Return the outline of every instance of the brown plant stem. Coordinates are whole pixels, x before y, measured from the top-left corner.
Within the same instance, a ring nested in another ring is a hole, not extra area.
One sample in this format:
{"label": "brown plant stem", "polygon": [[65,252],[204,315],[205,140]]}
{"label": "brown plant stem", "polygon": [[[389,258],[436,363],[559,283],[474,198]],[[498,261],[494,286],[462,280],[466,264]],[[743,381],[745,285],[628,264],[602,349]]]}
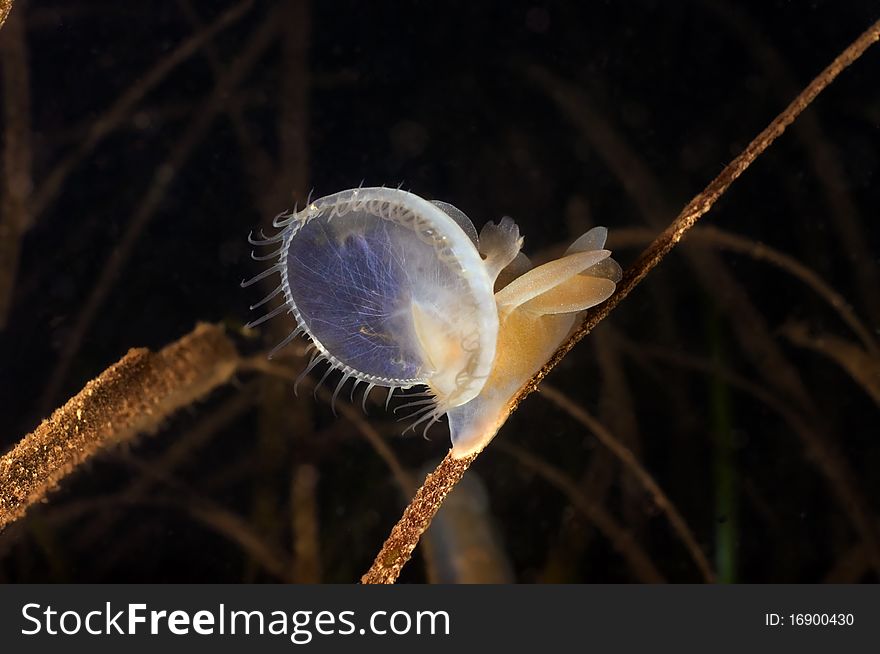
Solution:
{"label": "brown plant stem", "polygon": [[422,533],[426,530],[448,494],[463,476],[470,465],[476,458],[477,453],[461,459],[453,458],[451,450],[433,472],[428,475],[388,537],[368,572],[360,579],[363,584],[389,584],[394,583],[416,546]]}
{"label": "brown plant stem", "polygon": [[505,442],[499,444],[499,450],[514,457],[524,466],[544,479],[565,494],[575,508],[586,516],[589,521],[606,537],[612,546],[625,560],[635,579],[641,583],[665,583],[666,580],[640,545],[637,538],[602,507],[601,503],[587,497],[581,490],[575,481],[554,467],[523,448]]}
{"label": "brown plant stem", "polygon": [[[625,272],[614,294],[604,303],[589,310],[581,324],[557,350],[547,363],[523,387],[511,401],[508,413],[514,412],[524,398],[536,390],[540,383],[574,346],[608,316],[675,246],[689,229],[707,212],[729,187],[785,130],[806,107],[847,67],[857,59],[880,38],[880,21],[873,24],[839,55],[729,164],[720,173],[706,188],[691,200],[671,223]],[[393,583],[448,493],[460,479],[479,453],[460,459],[453,458],[451,451],[427,478],[384,543],[371,567],[361,579],[362,583]]]}
{"label": "brown plant stem", "polygon": [[0,0],[0,28],[2,28],[12,8],[13,0]]}
{"label": "brown plant stem", "polygon": [[801,440],[804,446],[804,456],[826,479],[842,510],[848,517],[855,529],[866,545],[871,564],[874,569],[880,571],[880,527],[872,514],[869,503],[854,481],[856,476],[837,445],[823,434],[809,417],[803,415],[786,401],[760,386],[714,363],[640,343],[637,349],[625,340],[620,340],[621,347],[635,358],[649,357],[669,363],[675,366],[699,371],[707,375],[717,375],[731,386],[758,400],[780,416]]}
{"label": "brown plant stem", "polygon": [[[381,435],[364,417],[360,409],[338,398],[333,408],[355,427],[387,465],[402,492],[409,495],[416,492],[417,487],[411,475],[406,471],[394,452]],[[297,377],[298,371],[292,367],[267,358],[262,354],[242,359],[239,364],[239,371],[253,371],[275,376],[288,382]],[[308,376],[300,381],[302,387],[313,390],[316,396],[328,404],[332,403],[332,393],[323,388],[315,389],[312,381]]]}
{"label": "brown plant stem", "polygon": [[835,336],[828,334],[813,335],[805,324],[793,321],[782,327],[782,333],[795,345],[815,351],[834,362],[847,373],[859,385],[878,407],[880,407],[880,356],[870,354],[857,345]]}
{"label": "brown plant stem", "polygon": [[234,512],[197,493],[187,486],[154,465],[128,454],[122,454],[121,460],[153,482],[167,487],[172,494],[164,501],[153,494],[146,498],[139,499],[127,493],[116,499],[122,503],[128,502],[163,508],[172,508],[187,512],[193,519],[228,539],[252,559],[256,561],[268,572],[282,581],[293,582],[288,563],[289,559],[287,552],[262,538],[260,534],[254,530],[251,524]]}
{"label": "brown plant stem", "polygon": [[214,22],[201,28],[160,59],[119,96],[106,110],[91,121],[81,142],[56,164],[35,190],[32,209],[34,216],[38,217],[54,202],[71,172],[107,137],[117,130],[132,113],[144,97],[221,32],[247,14],[254,0],[244,0],[224,11]]}
{"label": "brown plant stem", "polygon": [[[306,196],[308,185],[308,149],[309,57],[309,39],[311,28],[309,0],[281,0],[275,8],[280,29],[280,80],[275,132],[279,143],[278,160],[273,162],[268,176],[258,181],[251,176],[253,197],[258,206],[263,205],[263,214],[268,216],[264,202],[271,201],[274,207],[289,205],[294,199],[294,193],[301,197]],[[310,403],[297,403],[295,414],[289,411],[289,381],[264,377],[256,433],[257,457],[265,473],[256,477],[253,485],[251,518],[256,528],[268,538],[279,541],[283,538],[277,516],[285,508],[279,503],[281,496],[272,479],[286,473],[291,458],[301,464],[302,436],[313,428],[314,420]],[[244,156],[250,156],[246,147],[250,139],[251,150],[258,147],[242,120],[242,129],[237,131]],[[272,322],[266,333],[276,344],[289,334],[280,322]],[[275,280],[263,280],[263,291],[266,295],[276,287]]]}
{"label": "brown plant stem", "polygon": [[321,579],[321,567],[318,507],[316,496],[318,480],[318,472],[316,467],[310,464],[301,464],[295,469],[290,489],[291,515],[291,531],[293,535],[293,562],[291,576],[295,583],[319,583]]}
{"label": "brown plant stem", "polygon": [[[638,153],[616,129],[611,119],[596,108],[586,92],[541,68],[531,67],[530,76],[543,87],[562,112],[619,181],[652,229],[659,230],[666,226],[675,209],[666,201],[663,183],[642,160]],[[758,374],[764,376],[788,395],[807,407],[812,405],[801,379],[774,339],[763,315],[758,312],[749,295],[716,253],[684,250],[682,255],[706,293],[718,299],[719,306],[730,318],[729,323],[746,356]],[[652,287],[652,293],[656,295],[663,292]],[[665,307],[660,300],[658,306]]]}
{"label": "brown plant stem", "polygon": [[[166,478],[172,477],[177,469],[181,466],[212,438],[223,427],[249,409],[257,401],[257,389],[255,383],[248,383],[236,395],[216,409],[200,417],[199,423],[190,430],[178,436],[158,458],[152,462],[152,467]],[[92,518],[79,526],[72,547],[77,550],[86,550],[105,539],[108,533],[122,516],[118,511],[109,510],[96,513]],[[135,477],[121,494],[127,500],[134,501],[143,497],[154,488],[156,475]],[[5,537],[11,530],[8,530],[3,533]],[[2,558],[2,548],[0,548],[0,558]]]}
{"label": "brown plant stem", "polygon": [[0,71],[2,75],[3,146],[2,161],[3,178],[0,182],[0,330],[5,328],[15,288],[22,240],[32,223],[31,200],[32,180],[31,176],[32,162],[30,111],[30,85],[26,38],[25,18],[20,8],[11,17],[0,35]]}
{"label": "brown plant stem", "polygon": [[[253,137],[245,119],[245,111],[248,101],[244,89],[230,97],[226,112],[240,149],[242,159],[249,162],[246,173],[251,185],[254,198],[261,210],[261,215],[274,215],[273,209],[261,201],[265,196],[265,180],[271,179],[275,173],[276,166],[269,154]],[[215,43],[205,42],[203,53],[215,79],[222,78],[225,65]],[[189,22],[197,32],[205,27],[191,0],[178,0],[177,4]],[[287,79],[287,75],[283,75],[282,79]]]}
{"label": "brown plant stem", "polygon": [[[700,226],[691,230],[686,246],[697,245],[706,245],[748,256],[757,261],[764,261],[780,269],[799,280],[810,288],[830,306],[859,339],[873,356],[880,354],[880,347],[870,331],[859,318],[848,301],[817,273],[793,257],[759,241],[754,241],[745,237],[710,226]],[[641,245],[651,240],[652,234],[648,228],[624,228],[613,232],[613,248],[620,248]]]}
{"label": "brown plant stem", "polygon": [[[840,249],[852,264],[849,268],[862,303],[861,309],[867,313],[870,322],[875,326],[880,325],[880,305],[875,301],[880,288],[880,277],[877,266],[871,264],[874,258],[870,249],[870,240],[865,235],[859,223],[864,222],[846,179],[846,172],[841,153],[824,131],[818,114],[808,111],[793,128],[793,135],[800,141],[817,181],[821,197],[836,225],[832,233],[838,240]],[[713,1],[706,4],[706,8],[718,15],[729,30],[742,40],[745,51],[771,82],[768,88],[779,97],[788,97],[797,91],[797,84],[779,52],[749,18],[747,12],[734,3]]]}
{"label": "brown plant stem", "polygon": [[130,440],[140,433],[156,429],[163,420],[179,408],[189,405],[228,380],[235,371],[238,358],[235,348],[221,328],[201,323],[189,334],[155,353],[144,348],[132,349],[123,358],[86,384],[83,390],[58,409],[0,459],[0,529],[23,516],[30,506],[41,500],[82,463],[106,447]]}
{"label": "brown plant stem", "polygon": [[555,404],[592,432],[600,442],[614,454],[639,482],[650,495],[656,506],[665,513],[673,529],[680,540],[687,549],[705,581],[712,584],[715,580],[715,574],[712,567],[684,518],[670,499],[646,469],[642,466],[631,449],[620,441],[598,420],[557,389],[544,384],[540,395]]}
{"label": "brown plant stem", "polygon": [[830,584],[856,584],[870,571],[870,560],[865,543],[857,543],[841,556],[823,578],[823,583]]}
{"label": "brown plant stem", "polygon": [[279,28],[276,12],[270,12],[262,24],[258,26],[240,53],[225,71],[225,76],[217,81],[211,94],[195,112],[192,120],[166,159],[156,170],[144,195],[139,202],[137,209],[128,222],[125,231],[118,240],[93,287],[72,324],[69,337],[47,382],[40,405],[43,411],[48,411],[61,388],[68,372],[102,305],[119,279],[124,268],[141,235],[155,215],[172,182],[201,142],[227,102],[228,97],[277,37]]}

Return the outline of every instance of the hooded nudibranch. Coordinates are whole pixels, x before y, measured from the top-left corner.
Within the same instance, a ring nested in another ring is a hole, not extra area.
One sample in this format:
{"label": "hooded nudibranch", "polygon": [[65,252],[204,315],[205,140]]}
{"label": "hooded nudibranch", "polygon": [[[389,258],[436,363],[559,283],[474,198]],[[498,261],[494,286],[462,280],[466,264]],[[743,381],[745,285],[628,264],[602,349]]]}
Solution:
{"label": "hooded nudibranch", "polygon": [[270,356],[303,333],[317,349],[304,374],[322,360],[343,373],[333,398],[349,378],[367,384],[363,400],[376,385],[398,390],[420,385],[428,388],[417,423],[432,424],[448,414],[453,456],[460,458],[482,450],[502,426],[511,400],[532,375],[540,369],[575,326],[579,312],[607,300],[621,277],[621,269],[604,247],[608,230],[598,226],[577,239],[560,258],[534,268],[521,250],[523,239],[511,217],[486,224],[479,235],[467,215],[448,203],[426,200],[405,190],[384,188],[355,188],[310,201],[304,209],[279,215],[272,224],[280,231],[272,237],[248,238],[253,246],[274,246],[270,254],[253,258],[276,263],[242,285],[247,286],[276,273],[280,275],[279,286],[250,309],[258,308],[282,294],[283,303],[247,326],[253,327],[281,313],[292,314],[298,326],[271,352]]}

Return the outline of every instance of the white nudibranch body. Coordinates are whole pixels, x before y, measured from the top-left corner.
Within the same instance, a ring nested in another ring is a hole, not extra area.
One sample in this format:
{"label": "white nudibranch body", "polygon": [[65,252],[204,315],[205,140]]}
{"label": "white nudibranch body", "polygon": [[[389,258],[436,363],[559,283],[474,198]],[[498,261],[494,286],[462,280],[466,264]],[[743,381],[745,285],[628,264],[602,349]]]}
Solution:
{"label": "white nudibranch body", "polygon": [[427,385],[427,398],[416,403],[421,414],[416,423],[430,425],[448,414],[454,456],[462,457],[482,450],[498,431],[518,390],[540,369],[573,328],[580,312],[609,298],[621,276],[620,268],[603,247],[608,230],[597,226],[575,241],[562,258],[534,268],[520,251],[523,241],[513,220],[505,216],[497,226],[490,221],[479,233],[465,214],[447,202],[431,202],[401,189],[357,188],[313,200],[303,209],[278,216],[273,224],[279,231],[275,236],[248,239],[256,246],[274,246],[270,254],[253,258],[276,261],[271,267],[242,285],[247,286],[276,273],[280,275],[280,285],[251,309],[264,305],[281,294],[284,302],[248,326],[255,326],[280,313],[292,314],[298,325],[273,353],[302,333],[311,340],[317,352],[303,374],[323,360],[343,373],[333,398],[349,378],[367,385],[363,400],[376,385],[393,389]]}

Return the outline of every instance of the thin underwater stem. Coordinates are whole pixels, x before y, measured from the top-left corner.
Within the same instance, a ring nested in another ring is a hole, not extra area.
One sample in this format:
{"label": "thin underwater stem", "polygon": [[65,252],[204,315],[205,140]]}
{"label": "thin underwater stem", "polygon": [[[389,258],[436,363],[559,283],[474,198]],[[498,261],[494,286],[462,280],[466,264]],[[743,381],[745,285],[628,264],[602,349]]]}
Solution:
{"label": "thin underwater stem", "polygon": [[101,307],[113,289],[145,229],[154,217],[176,176],[199,146],[228,101],[228,97],[237,87],[263,54],[275,42],[279,27],[276,13],[272,11],[254,32],[248,42],[227,69],[223,78],[217,81],[210,95],[197,110],[177,143],[163,163],[156,168],[148,187],[127,224],[125,231],[116,242],[112,251],[71,326],[69,336],[47,381],[40,404],[42,412],[48,412],[66,380],[67,374]]}
{"label": "thin underwater stem", "polygon": [[541,396],[556,405],[592,432],[595,437],[608,449],[639,482],[651,497],[654,503],[667,517],[675,533],[687,549],[705,581],[711,583],[715,581],[715,573],[686,521],[674,504],[652,476],[642,465],[631,450],[619,440],[598,420],[578,405],[563,393],[554,387],[546,385],[542,387]]}
{"label": "thin underwater stem", "polygon": [[589,310],[581,325],[557,351],[544,367],[527,384],[514,401],[514,406],[536,389],[540,382],[584,336],[588,334],[653,270],[681,239],[688,230],[708,211],[730,186],[785,130],[834,79],[880,38],[880,21],[877,21],[851,44],[825,69],[729,164],[720,173],[706,188],[689,202],[671,224],[664,230],[626,271],[614,294],[604,303]]}
{"label": "thin underwater stem", "polygon": [[[387,465],[402,493],[409,495],[415,493],[417,487],[415,482],[379,432],[363,416],[359,409],[342,400],[335,402],[335,410],[354,426]],[[255,371],[289,381],[297,376],[297,370],[284,364],[268,360],[263,354],[241,359],[238,369],[242,371]],[[316,396],[328,404],[332,404],[332,395],[323,388],[315,389],[309,377],[302,378],[302,386],[313,390]]]}
{"label": "thin underwater stem", "polygon": [[[880,285],[880,269],[870,263],[874,260],[870,245],[871,241],[862,230],[861,223],[868,224],[856,203],[851,185],[845,182],[847,173],[840,148],[826,131],[818,113],[807,113],[794,125],[793,134],[800,142],[818,185],[817,189],[836,227],[831,233],[838,241],[839,252],[844,253],[850,263],[848,274],[853,278],[855,291],[862,303],[860,307],[873,325],[880,325],[880,305],[875,301]],[[705,4],[710,13],[715,13],[729,31],[743,42],[744,51],[769,80],[768,91],[782,98],[788,97],[797,91],[797,83],[782,56],[749,16],[749,10],[738,6],[734,3],[713,1]]]}
{"label": "thin underwater stem", "polygon": [[244,0],[224,11],[215,21],[202,27],[157,61],[128,87],[100,114],[94,117],[83,139],[69,154],[65,155],[39,183],[34,192],[32,211],[35,218],[39,218],[52,204],[59,194],[68,178],[75,168],[109,136],[113,134],[132,114],[142,99],[219,34],[245,16],[253,5],[253,0]]}
{"label": "thin underwater stem", "polygon": [[214,325],[200,324],[192,332],[155,353],[144,348],[132,349],[120,360],[101,373],[0,459],[0,529],[23,516],[29,507],[41,500],[82,463],[107,447],[130,440],[140,433],[156,429],[164,419],[180,408],[191,404],[231,378],[237,367],[238,353],[222,329]]}
{"label": "thin underwater stem", "polygon": [[[0,331],[5,328],[12,303],[21,252],[21,243],[32,222],[31,199],[32,177],[31,98],[25,17],[20,7],[11,17],[0,35],[0,72],[2,76],[2,106],[4,119],[2,157],[4,175],[0,183]],[[0,15],[0,24],[5,20],[5,15]]]}
{"label": "thin underwater stem", "polygon": [[[880,346],[870,331],[855,312],[851,304],[816,272],[792,256],[761,242],[711,226],[694,227],[689,234],[687,245],[699,245],[728,251],[750,257],[756,261],[762,261],[778,268],[800,281],[821,297],[858,338],[872,355],[880,355]],[[652,240],[651,230],[647,228],[625,228],[614,232],[614,249],[639,246]]]}
{"label": "thin underwater stem", "polygon": [[[785,130],[834,79],[880,38],[880,21],[876,21],[837,57],[701,192],[692,199],[672,222],[625,272],[614,294],[604,303],[588,310],[582,323],[552,356],[545,366],[528,381],[512,400],[509,411],[514,412],[524,398],[535,391],[544,378],[582,338],[588,334],[620,304],[630,293],[663,259],[701,217],[705,215],[730,186]],[[446,496],[460,479],[480,452],[461,459],[453,459],[451,451],[426,479],[385,542],[371,567],[361,579],[362,583],[394,583]]]}
{"label": "thin underwater stem", "polygon": [[507,443],[500,443],[498,447],[503,452],[512,456],[527,469],[541,477],[567,496],[572,505],[588,519],[622,557],[631,571],[634,579],[640,583],[667,583],[665,579],[648,555],[642,548],[636,536],[622,525],[599,502],[588,497],[574,480],[570,478],[559,470],[523,448]]}
{"label": "thin underwater stem", "polygon": [[426,530],[448,494],[460,480],[478,454],[474,454],[460,459],[453,458],[451,450],[433,472],[428,475],[385,542],[368,572],[360,579],[363,584],[390,584],[394,583],[417,545],[421,535]]}
{"label": "thin underwater stem", "polygon": [[322,574],[319,517],[317,491],[319,475],[316,467],[310,464],[300,464],[295,469],[290,489],[290,500],[292,544],[293,559],[292,563],[291,576],[295,583],[320,583]]}
{"label": "thin underwater stem", "polygon": [[880,354],[869,352],[855,344],[830,334],[812,334],[806,324],[792,321],[782,327],[782,334],[794,345],[814,351],[831,360],[847,373],[858,386],[880,407]]}
{"label": "thin underwater stem", "polygon": [[13,0],[0,0],[0,28],[2,28],[12,8]]}

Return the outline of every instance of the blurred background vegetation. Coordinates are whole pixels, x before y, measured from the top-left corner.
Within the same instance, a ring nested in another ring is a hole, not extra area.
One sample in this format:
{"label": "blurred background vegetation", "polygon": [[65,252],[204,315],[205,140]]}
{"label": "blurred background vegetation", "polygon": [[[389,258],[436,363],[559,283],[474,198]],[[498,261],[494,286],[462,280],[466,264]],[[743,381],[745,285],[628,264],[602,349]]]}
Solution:
{"label": "blurred background vegetation", "polygon": [[[225,322],[245,353],[259,356],[294,326],[282,316],[255,334],[240,330],[260,292],[240,291],[239,282],[263,269],[249,258],[248,232],[308,195],[382,183],[453,203],[480,225],[508,214],[519,223],[532,259],[549,258],[594,224],[610,227],[609,245],[623,266],[838,53],[876,18],[876,2],[766,2],[746,9],[725,0],[686,3],[246,1],[18,0],[0,35],[2,174],[0,232],[0,452],[133,346],[162,347],[202,321]],[[655,579],[686,583],[708,579],[669,518],[678,514],[721,582],[874,581],[880,576],[880,347],[880,51],[874,49],[843,74],[732,189],[659,269],[550,375],[547,392],[530,397],[471,469],[400,581],[628,582]],[[427,439],[406,435],[376,394],[365,420],[358,409],[334,418],[325,395],[293,390],[287,371],[303,367],[303,343],[289,347],[277,375],[250,372],[164,423],[156,432],[85,465],[42,505],[0,534],[0,581],[354,581],[365,571],[411,493],[409,483],[449,449],[445,425],[436,425]],[[664,496],[646,484],[633,460],[651,475]],[[608,442],[624,446],[633,459],[613,455]],[[648,566],[631,566],[633,550]]]}

